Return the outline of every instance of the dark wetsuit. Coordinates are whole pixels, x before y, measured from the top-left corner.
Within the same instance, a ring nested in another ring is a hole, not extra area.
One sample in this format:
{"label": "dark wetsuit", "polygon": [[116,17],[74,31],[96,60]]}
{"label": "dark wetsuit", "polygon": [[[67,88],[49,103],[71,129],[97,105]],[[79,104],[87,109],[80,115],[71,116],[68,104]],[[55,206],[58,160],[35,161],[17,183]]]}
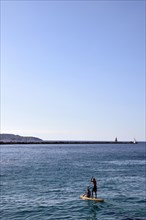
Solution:
{"label": "dark wetsuit", "polygon": [[95,192],[95,197],[97,197],[97,186],[95,178],[94,178],[90,181],[93,183],[92,194],[92,198],[93,196],[93,192]]}
{"label": "dark wetsuit", "polygon": [[90,190],[88,188],[87,191],[86,196],[89,197],[91,196]]}

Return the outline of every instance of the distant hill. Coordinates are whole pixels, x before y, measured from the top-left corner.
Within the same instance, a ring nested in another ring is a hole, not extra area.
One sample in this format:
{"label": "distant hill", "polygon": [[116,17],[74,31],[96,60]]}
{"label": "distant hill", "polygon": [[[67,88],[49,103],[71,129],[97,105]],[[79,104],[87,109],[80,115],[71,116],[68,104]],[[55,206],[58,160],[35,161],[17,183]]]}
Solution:
{"label": "distant hill", "polygon": [[24,143],[22,142],[27,143],[29,143],[34,142],[32,143],[37,142],[42,142],[43,140],[39,138],[27,136],[27,137],[22,136],[18,135],[10,134],[0,134],[0,143],[11,143],[9,142],[14,143],[18,143],[16,142],[20,143]]}

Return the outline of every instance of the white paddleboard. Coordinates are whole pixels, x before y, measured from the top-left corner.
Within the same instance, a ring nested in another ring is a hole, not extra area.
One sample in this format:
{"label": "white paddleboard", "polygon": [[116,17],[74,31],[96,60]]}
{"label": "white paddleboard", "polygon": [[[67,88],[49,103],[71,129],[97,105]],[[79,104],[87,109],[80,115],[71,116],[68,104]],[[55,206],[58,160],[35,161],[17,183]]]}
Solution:
{"label": "white paddleboard", "polygon": [[87,197],[86,195],[82,195],[81,194],[80,199],[85,200],[89,200],[97,202],[104,202],[104,199],[100,198]]}

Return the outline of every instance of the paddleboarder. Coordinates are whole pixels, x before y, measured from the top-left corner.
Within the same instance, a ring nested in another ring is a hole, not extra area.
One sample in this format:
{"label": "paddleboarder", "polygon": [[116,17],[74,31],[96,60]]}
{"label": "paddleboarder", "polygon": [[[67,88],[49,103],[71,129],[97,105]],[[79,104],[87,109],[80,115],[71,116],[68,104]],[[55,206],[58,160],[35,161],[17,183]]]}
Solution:
{"label": "paddleboarder", "polygon": [[96,179],[93,177],[91,177],[91,183],[93,184],[92,191],[92,196],[93,198],[93,193],[95,193],[95,198],[97,198],[97,186]]}

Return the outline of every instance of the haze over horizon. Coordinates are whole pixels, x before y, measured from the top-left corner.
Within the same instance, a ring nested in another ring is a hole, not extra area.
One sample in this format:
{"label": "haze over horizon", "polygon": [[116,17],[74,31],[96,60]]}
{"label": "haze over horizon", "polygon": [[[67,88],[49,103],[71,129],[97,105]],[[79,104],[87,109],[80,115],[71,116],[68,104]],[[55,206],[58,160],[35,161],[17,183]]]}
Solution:
{"label": "haze over horizon", "polygon": [[40,138],[44,140],[114,140],[116,136],[120,140],[125,140],[130,141],[134,138],[139,141],[146,141],[145,130],[145,15],[145,1],[1,1],[1,133],[10,133],[25,136],[32,136]]}

